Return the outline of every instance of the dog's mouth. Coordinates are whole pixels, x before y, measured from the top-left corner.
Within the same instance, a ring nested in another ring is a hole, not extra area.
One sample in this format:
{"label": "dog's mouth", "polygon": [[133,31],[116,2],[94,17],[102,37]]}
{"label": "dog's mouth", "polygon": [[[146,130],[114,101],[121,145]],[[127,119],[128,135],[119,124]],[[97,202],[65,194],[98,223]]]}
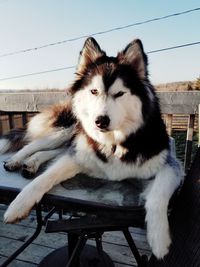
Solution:
{"label": "dog's mouth", "polygon": [[110,129],[109,128],[103,129],[96,127],[95,129],[100,132],[105,133],[110,131]]}

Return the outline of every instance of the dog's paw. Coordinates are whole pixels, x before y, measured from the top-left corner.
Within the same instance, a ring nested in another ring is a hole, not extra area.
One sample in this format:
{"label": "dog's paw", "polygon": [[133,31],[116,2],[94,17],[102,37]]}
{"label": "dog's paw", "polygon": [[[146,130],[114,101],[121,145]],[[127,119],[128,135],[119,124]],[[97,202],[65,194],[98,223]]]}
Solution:
{"label": "dog's paw", "polygon": [[156,230],[148,232],[147,235],[148,242],[150,246],[152,249],[153,254],[155,255],[157,259],[162,259],[168,254],[171,243],[171,239],[170,236],[169,231],[159,231],[158,229],[155,231]]}
{"label": "dog's paw", "polygon": [[24,164],[22,166],[21,172],[22,176],[28,179],[30,179],[34,177],[38,169],[37,166],[35,166],[34,162],[30,163],[32,162],[24,162]]}
{"label": "dog's paw", "polygon": [[22,192],[18,194],[18,195],[15,199],[10,205],[4,215],[4,222],[7,223],[14,223],[23,219],[27,217],[34,206],[36,204],[40,201],[41,197],[39,192],[33,190],[34,188],[33,186],[33,188],[28,185]]}
{"label": "dog's paw", "polygon": [[4,215],[4,222],[7,223],[15,223],[27,217],[29,213],[31,208],[23,205],[23,206],[18,204],[20,203],[15,203],[15,200],[8,208]]}
{"label": "dog's paw", "polygon": [[31,171],[27,169],[22,166],[21,174],[24,178],[28,179],[32,179],[35,175],[35,172],[31,172]]}
{"label": "dog's paw", "polygon": [[19,161],[11,160],[6,160],[8,161],[4,161],[3,165],[6,171],[10,171],[10,172],[18,170],[21,166],[21,163]]}

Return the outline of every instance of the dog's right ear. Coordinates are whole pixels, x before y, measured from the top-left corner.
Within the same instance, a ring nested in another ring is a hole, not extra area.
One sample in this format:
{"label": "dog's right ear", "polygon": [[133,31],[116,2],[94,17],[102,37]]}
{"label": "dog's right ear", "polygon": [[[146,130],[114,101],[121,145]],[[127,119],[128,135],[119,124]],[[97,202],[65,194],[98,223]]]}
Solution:
{"label": "dog's right ear", "polygon": [[87,67],[94,62],[99,58],[105,55],[105,52],[101,50],[100,46],[98,44],[94,38],[91,37],[86,40],[82,50],[80,53],[79,60],[76,72],[78,76],[79,75],[82,75]]}

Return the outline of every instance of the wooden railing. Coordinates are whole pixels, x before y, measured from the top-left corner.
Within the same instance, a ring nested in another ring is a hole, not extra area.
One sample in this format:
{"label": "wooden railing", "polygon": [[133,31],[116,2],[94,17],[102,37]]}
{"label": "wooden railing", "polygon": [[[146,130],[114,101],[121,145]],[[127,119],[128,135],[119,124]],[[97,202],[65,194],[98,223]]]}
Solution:
{"label": "wooden railing", "polygon": [[[184,163],[186,170],[189,165],[191,160],[193,136],[194,132],[199,132],[199,117],[200,91],[185,91],[183,92],[159,92],[157,93],[160,100],[161,109],[169,135],[172,135],[172,131],[187,131],[185,155]],[[46,91],[42,92],[34,91],[24,91],[19,92],[15,91],[16,92],[0,92],[0,132],[1,134],[10,129],[17,127],[21,127],[25,125],[31,116],[40,111],[45,107],[54,103],[58,103],[59,101],[63,101],[68,97],[66,92],[60,91]]]}

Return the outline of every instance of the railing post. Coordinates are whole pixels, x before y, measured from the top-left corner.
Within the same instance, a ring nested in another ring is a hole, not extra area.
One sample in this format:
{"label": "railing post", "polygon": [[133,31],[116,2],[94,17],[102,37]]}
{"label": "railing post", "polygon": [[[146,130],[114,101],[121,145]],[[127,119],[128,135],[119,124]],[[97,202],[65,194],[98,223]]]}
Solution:
{"label": "railing post", "polygon": [[9,121],[9,127],[10,129],[14,129],[15,127],[14,114],[13,113],[9,113],[8,117]]}
{"label": "railing post", "polygon": [[26,113],[22,113],[22,123],[23,127],[27,124],[28,120],[28,114]]}
{"label": "railing post", "polygon": [[173,114],[167,114],[166,117],[166,128],[169,136],[173,135],[172,134],[172,124]]}
{"label": "railing post", "polygon": [[194,128],[195,116],[194,114],[190,114],[188,120],[187,135],[186,142],[185,155],[184,164],[185,170],[187,170],[190,164],[191,160],[192,150],[193,136]]}

